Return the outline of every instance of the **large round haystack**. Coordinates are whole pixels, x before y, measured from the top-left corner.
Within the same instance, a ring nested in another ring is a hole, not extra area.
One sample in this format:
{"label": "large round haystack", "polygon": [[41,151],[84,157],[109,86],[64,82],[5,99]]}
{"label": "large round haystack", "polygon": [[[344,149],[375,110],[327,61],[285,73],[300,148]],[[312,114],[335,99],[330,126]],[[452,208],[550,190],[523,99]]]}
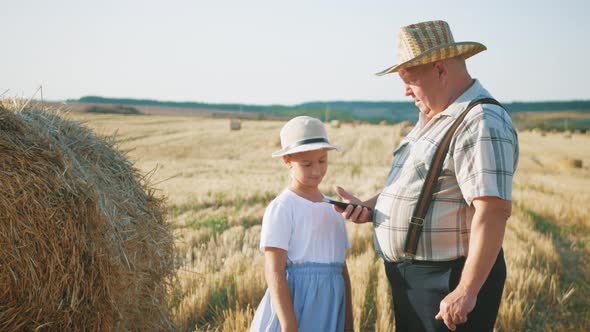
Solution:
{"label": "large round haystack", "polygon": [[0,106],[0,291],[0,331],[41,330],[73,331],[168,330],[173,328],[167,307],[166,290],[173,273],[173,246],[172,237],[163,220],[163,201],[154,197],[153,192],[130,162],[114,147],[114,143],[98,137],[79,123],[62,118],[59,113],[30,109],[16,111]]}

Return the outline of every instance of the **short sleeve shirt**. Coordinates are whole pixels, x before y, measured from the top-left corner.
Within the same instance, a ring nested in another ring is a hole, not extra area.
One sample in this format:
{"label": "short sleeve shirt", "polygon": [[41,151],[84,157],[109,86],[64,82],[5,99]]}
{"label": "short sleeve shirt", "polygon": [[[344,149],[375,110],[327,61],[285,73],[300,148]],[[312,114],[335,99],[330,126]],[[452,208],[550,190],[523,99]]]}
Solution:
{"label": "short sleeve shirt", "polygon": [[307,262],[328,263],[338,262],[344,264],[346,251],[350,246],[343,217],[333,209],[332,205],[322,202],[313,202],[299,196],[288,189],[286,189],[270,203],[264,214],[261,233],[260,248],[269,247],[274,247],[286,250],[289,261],[295,263]]}
{"label": "short sleeve shirt", "polygon": [[[512,179],[518,163],[519,151],[517,135],[509,116],[502,107],[491,104],[480,104],[471,109],[454,134],[448,152],[443,161],[443,169],[434,189],[433,200],[427,213],[416,256],[417,260],[444,261],[467,255],[471,223],[475,210],[471,203],[477,197],[492,196],[507,200],[512,200]],[[402,141],[394,152],[393,163],[383,190],[377,200],[374,215],[374,241],[376,250],[386,261],[399,261],[403,256],[403,249],[409,222],[417,202],[432,160],[440,141],[455,120],[466,108],[471,101],[492,96],[475,79],[473,84],[450,106],[427,122],[422,119]]]}

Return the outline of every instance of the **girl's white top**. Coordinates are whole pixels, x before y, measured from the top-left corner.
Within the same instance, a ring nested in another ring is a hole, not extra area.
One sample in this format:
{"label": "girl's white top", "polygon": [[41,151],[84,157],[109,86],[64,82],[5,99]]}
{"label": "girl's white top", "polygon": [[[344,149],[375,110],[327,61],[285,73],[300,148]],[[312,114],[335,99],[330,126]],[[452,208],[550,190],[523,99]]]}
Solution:
{"label": "girl's white top", "polygon": [[350,248],[344,220],[341,214],[335,211],[331,204],[320,202],[313,202],[299,196],[290,190],[286,189],[273,200],[266,209],[263,219],[260,246],[262,250],[266,247],[274,247],[283,249],[287,251],[288,260],[294,263],[309,262],[327,263],[338,262],[345,263],[345,251]]}

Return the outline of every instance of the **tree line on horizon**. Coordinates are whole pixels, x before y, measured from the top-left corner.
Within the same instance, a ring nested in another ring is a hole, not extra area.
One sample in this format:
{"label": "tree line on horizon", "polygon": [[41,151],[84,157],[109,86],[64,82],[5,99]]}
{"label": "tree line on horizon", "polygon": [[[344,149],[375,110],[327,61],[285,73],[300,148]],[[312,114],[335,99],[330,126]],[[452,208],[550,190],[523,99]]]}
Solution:
{"label": "tree line on horizon", "polygon": [[[258,113],[262,119],[266,115],[276,117],[282,116],[287,117],[305,114],[324,120],[330,120],[335,119],[347,121],[359,120],[371,123],[378,123],[384,120],[392,123],[404,121],[416,122],[418,114],[413,102],[407,101],[342,101],[308,102],[290,106],[277,104],[271,105],[260,105],[229,103],[213,103],[191,102],[162,101],[147,99],[117,98],[111,98],[96,96],[86,96],[79,99],[71,99],[66,102],[148,106],[173,107],[192,109],[204,109],[239,112]],[[506,110],[510,113],[533,112],[561,112],[568,111],[590,113],[590,100],[571,100],[567,101],[514,102],[502,103]]]}

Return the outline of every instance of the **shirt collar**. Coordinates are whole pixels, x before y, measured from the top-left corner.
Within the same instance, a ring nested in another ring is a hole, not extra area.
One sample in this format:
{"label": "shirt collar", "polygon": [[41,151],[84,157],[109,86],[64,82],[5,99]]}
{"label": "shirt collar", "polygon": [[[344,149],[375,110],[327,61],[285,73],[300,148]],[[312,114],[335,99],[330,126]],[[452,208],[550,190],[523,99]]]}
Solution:
{"label": "shirt collar", "polygon": [[485,89],[477,79],[474,79],[473,82],[469,88],[442,112],[438,116],[449,116],[454,118],[458,118],[462,112],[466,109],[470,102],[471,102],[482,97],[488,97],[490,96],[489,92]]}

